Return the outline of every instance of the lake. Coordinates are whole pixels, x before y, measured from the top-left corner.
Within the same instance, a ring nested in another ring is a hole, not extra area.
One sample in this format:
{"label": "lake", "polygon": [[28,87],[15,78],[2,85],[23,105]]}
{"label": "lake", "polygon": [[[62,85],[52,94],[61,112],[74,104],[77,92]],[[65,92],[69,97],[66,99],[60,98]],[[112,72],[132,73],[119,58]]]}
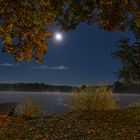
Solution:
{"label": "lake", "polygon": [[[24,101],[25,100],[30,99],[34,101],[34,102],[38,104],[45,110],[49,111],[51,113],[62,113],[70,111],[64,105],[70,97],[71,95],[71,93],[67,93],[53,92],[24,92],[6,91],[0,91],[0,103],[7,102],[16,102],[20,103]],[[117,94],[119,98],[118,104],[122,107],[134,102],[139,101],[140,99],[140,94],[118,94],[117,92]]]}

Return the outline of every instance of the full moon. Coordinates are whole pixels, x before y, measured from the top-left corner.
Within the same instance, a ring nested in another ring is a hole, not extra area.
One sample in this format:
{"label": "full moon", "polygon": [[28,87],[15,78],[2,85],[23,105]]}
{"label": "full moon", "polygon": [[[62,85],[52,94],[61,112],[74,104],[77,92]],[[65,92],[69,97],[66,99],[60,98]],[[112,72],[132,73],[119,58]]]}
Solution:
{"label": "full moon", "polygon": [[54,37],[56,41],[61,41],[63,37],[61,33],[55,33]]}

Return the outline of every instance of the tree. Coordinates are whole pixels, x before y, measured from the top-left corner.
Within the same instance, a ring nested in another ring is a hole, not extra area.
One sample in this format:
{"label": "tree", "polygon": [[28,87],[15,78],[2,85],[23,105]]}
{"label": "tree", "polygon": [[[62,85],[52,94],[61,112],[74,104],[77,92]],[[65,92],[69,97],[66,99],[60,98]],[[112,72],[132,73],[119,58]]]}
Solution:
{"label": "tree", "polygon": [[124,83],[128,85],[131,84],[140,84],[140,42],[136,42],[134,45],[130,45],[129,40],[129,39],[124,38],[120,40],[117,45],[118,47],[118,49],[115,53],[114,51],[114,56],[120,60],[122,64],[122,68],[120,69],[118,73],[118,77],[122,80],[123,80]]}
{"label": "tree", "polygon": [[0,37],[2,38],[3,42],[3,52],[9,53],[14,55],[16,61],[23,61],[21,60],[31,61],[33,57],[38,62],[40,62],[43,54],[44,54],[48,47],[47,42],[46,42],[50,36],[51,38],[51,34],[48,30],[48,26],[53,23],[55,22],[55,18],[57,13],[55,10],[55,7],[51,1],[52,0],[45,0],[47,1],[41,0],[0,0],[0,6],[1,4],[0,13]]}
{"label": "tree", "polygon": [[78,26],[77,25],[81,23],[81,22],[85,22],[89,24],[94,24],[92,23],[98,22],[99,27],[108,31],[120,30],[124,30],[128,28],[131,30],[135,28],[135,30],[139,30],[140,32],[140,1],[138,0],[67,0],[68,2],[66,7],[64,11],[63,12],[62,16],[58,16],[58,20],[60,24],[65,30],[74,29]]}
{"label": "tree", "polygon": [[14,55],[16,61],[23,61],[21,60],[31,61],[33,57],[37,62],[41,62],[42,58],[48,47],[47,43],[48,39],[53,34],[48,31],[50,26],[55,23],[58,23],[62,29],[67,30],[72,30],[76,28],[81,22],[85,22],[89,24],[93,24],[96,22],[98,23],[99,27],[108,31],[121,30],[129,29],[134,31],[137,37],[140,38],[140,1],[138,0],[61,0],[63,1],[57,0],[0,0],[0,37],[3,41],[3,52],[8,53]]}

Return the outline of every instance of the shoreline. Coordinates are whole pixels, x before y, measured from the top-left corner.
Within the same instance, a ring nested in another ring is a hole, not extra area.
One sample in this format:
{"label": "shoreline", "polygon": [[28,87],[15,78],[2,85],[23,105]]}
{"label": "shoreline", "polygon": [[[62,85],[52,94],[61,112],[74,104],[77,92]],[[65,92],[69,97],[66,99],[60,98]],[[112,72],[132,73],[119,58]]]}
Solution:
{"label": "shoreline", "polygon": [[55,140],[83,140],[104,139],[140,139],[140,117],[138,117],[140,114],[140,109],[117,109],[117,110],[97,112],[93,113],[95,114],[90,114],[84,113],[84,116],[77,116],[77,115],[73,113],[57,114],[48,116],[47,115],[45,119],[33,119],[16,117],[0,118],[0,132],[1,140],[5,140],[12,139],[10,140],[20,139],[22,140],[27,139],[31,139],[38,140],[36,139]]}

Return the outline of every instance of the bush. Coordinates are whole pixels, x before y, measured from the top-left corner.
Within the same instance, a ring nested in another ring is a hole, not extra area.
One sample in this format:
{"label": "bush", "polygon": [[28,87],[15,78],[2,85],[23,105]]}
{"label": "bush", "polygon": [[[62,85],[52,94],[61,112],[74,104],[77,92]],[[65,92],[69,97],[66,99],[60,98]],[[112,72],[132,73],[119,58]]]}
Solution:
{"label": "bush", "polygon": [[117,99],[113,94],[111,89],[110,89],[106,86],[102,86],[95,88],[91,87],[87,87],[77,90],[73,93],[71,98],[69,102],[68,101],[68,105],[72,111],[77,112],[93,112],[99,110],[107,110],[116,109],[118,108],[117,103],[116,104]]}
{"label": "bush", "polygon": [[20,116],[28,118],[31,118],[40,117],[43,112],[41,108],[38,104],[34,103],[33,101],[28,99],[28,100],[25,101],[19,105],[16,109],[16,113],[19,117]]}

